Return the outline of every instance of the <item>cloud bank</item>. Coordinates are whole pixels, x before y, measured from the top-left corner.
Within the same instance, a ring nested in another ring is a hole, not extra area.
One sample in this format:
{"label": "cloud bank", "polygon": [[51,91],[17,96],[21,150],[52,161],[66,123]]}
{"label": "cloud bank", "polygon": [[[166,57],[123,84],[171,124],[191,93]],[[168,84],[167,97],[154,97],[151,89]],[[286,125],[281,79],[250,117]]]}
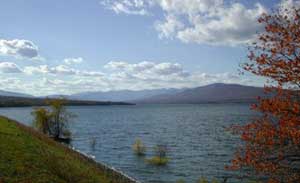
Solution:
{"label": "cloud bank", "polygon": [[[14,89],[13,91],[19,90],[20,91],[37,95],[58,94],[67,94],[88,91],[95,91],[122,90],[126,89],[133,90],[154,89],[163,88],[180,88],[195,87],[218,82],[227,83],[256,84],[257,82],[248,77],[244,78],[237,74],[227,73],[217,73],[213,74],[196,72],[192,72],[186,71],[182,65],[178,63],[144,61],[137,63],[131,63],[124,61],[112,61],[97,69],[99,70],[88,71],[76,69],[68,65],[59,65],[55,66],[43,65],[21,67],[12,62],[4,62],[0,63],[0,77],[1,89],[8,90]],[[17,73],[20,75],[14,75],[10,73]],[[39,87],[39,91],[35,89]]]}
{"label": "cloud bank", "polygon": [[1,62],[0,65],[0,73],[22,73],[22,71],[15,63],[9,62]]}

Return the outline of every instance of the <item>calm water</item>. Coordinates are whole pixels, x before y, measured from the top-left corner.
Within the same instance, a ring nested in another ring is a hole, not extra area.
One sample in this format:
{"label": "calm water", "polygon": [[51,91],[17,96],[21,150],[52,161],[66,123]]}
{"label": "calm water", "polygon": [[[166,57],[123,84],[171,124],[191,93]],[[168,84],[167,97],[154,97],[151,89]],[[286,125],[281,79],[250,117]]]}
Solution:
{"label": "calm water", "polygon": [[[255,114],[249,111],[249,106],[245,104],[204,104],[202,105],[148,105],[126,106],[105,106],[83,107],[68,107],[69,110],[78,116],[71,125],[74,140],[71,144],[81,151],[91,155],[95,156],[96,160],[110,165],[143,182],[160,183],[174,182],[179,179],[185,179],[187,183],[195,182],[198,178],[204,176],[210,178],[232,177],[233,173],[224,170],[224,166],[229,163],[235,148],[238,144],[238,139],[223,129],[233,124],[244,123]],[[170,163],[165,167],[156,167],[145,163],[144,159],[136,157],[133,153],[131,148],[136,138],[140,138],[148,147],[147,157],[151,157],[153,152],[152,147],[156,144],[162,144],[167,145],[169,151]],[[30,114],[32,108],[0,108],[0,114],[10,117],[26,124],[31,124],[32,118]],[[96,147],[92,148],[91,143],[92,139],[96,139]],[[241,182],[230,178],[228,182]]]}

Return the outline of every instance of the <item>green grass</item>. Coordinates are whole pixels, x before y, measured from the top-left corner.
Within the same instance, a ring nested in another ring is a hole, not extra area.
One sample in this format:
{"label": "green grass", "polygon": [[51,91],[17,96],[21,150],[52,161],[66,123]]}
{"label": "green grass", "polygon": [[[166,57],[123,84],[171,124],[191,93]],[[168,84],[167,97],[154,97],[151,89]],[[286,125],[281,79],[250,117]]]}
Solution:
{"label": "green grass", "polygon": [[94,163],[66,147],[29,128],[8,119],[0,116],[0,183],[46,183],[116,183],[122,181],[117,181],[112,177],[110,177],[100,168]]}

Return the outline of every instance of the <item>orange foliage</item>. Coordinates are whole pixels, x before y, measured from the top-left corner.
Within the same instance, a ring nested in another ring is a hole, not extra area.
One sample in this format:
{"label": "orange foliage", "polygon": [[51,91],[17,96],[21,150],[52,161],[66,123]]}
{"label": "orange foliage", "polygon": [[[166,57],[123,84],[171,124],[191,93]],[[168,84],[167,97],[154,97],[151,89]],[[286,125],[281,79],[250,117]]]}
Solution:
{"label": "orange foliage", "polygon": [[265,31],[259,35],[258,41],[250,49],[249,62],[244,64],[244,69],[256,75],[268,78],[269,79],[265,88],[267,92],[271,93],[271,96],[267,98],[259,98],[259,103],[252,105],[252,109],[262,113],[262,115],[248,124],[243,126],[237,126],[233,127],[234,131],[239,133],[243,142],[243,146],[238,150],[229,168],[233,170],[247,168],[255,172],[258,176],[267,177],[269,183],[289,182],[300,182],[300,96],[299,92],[300,86],[300,9],[294,9],[283,12],[276,12],[270,15],[264,14],[259,20],[260,23],[265,25]]}

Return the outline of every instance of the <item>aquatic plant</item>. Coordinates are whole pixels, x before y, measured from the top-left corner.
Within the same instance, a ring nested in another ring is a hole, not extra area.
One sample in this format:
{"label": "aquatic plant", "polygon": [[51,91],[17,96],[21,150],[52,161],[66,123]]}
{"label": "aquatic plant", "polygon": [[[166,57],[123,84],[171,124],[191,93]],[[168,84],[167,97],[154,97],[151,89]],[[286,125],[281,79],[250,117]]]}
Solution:
{"label": "aquatic plant", "polygon": [[167,165],[169,161],[169,158],[167,156],[167,147],[164,145],[157,145],[154,147],[155,155],[151,158],[146,160],[151,164],[161,166]]}
{"label": "aquatic plant", "polygon": [[136,139],[135,143],[133,144],[132,148],[135,154],[139,156],[144,156],[146,152],[146,147],[143,143],[141,139]]}
{"label": "aquatic plant", "polygon": [[95,149],[97,143],[97,141],[96,137],[92,137],[90,140],[90,146],[92,150],[96,150]]}
{"label": "aquatic plant", "polygon": [[186,182],[182,179],[180,179],[175,182],[177,183],[184,183]]}

